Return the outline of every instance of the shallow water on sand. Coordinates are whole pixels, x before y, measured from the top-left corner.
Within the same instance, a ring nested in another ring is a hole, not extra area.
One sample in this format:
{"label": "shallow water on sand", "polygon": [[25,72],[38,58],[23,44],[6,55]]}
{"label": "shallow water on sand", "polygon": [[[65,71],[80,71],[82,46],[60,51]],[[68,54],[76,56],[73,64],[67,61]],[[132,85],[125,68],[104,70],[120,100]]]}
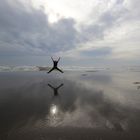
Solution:
{"label": "shallow water on sand", "polygon": [[140,72],[118,72],[104,71],[86,72],[66,72],[63,74],[55,73],[48,74],[44,72],[14,72],[0,73],[0,140],[32,140],[30,139],[39,140],[80,140],[84,139],[91,140],[122,140],[126,139],[139,140],[140,136],[139,132],[140,128]]}

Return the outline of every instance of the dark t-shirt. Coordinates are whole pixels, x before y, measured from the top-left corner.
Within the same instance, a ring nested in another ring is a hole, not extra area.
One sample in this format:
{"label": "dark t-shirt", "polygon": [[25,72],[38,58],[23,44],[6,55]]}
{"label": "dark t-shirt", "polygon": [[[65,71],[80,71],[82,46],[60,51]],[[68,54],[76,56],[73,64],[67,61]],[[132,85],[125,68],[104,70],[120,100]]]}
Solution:
{"label": "dark t-shirt", "polygon": [[54,67],[57,67],[58,61],[53,61]]}

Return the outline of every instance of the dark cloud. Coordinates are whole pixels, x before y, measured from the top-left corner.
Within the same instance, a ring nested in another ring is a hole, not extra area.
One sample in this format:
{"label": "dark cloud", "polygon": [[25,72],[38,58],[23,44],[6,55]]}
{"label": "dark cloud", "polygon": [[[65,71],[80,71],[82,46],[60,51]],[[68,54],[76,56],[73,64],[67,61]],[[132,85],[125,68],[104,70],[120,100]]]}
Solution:
{"label": "dark cloud", "polygon": [[1,1],[0,8],[0,31],[1,29],[0,36],[0,49],[1,55],[44,55],[61,51],[68,50],[75,47],[76,39],[76,31],[74,27],[75,23],[73,19],[62,19],[58,21],[58,22],[54,24],[50,24],[48,21],[48,17],[47,16],[42,9],[35,9],[32,7],[30,7],[30,11],[27,7],[24,6],[20,3],[13,2],[13,4],[11,3],[7,0],[3,1]]}

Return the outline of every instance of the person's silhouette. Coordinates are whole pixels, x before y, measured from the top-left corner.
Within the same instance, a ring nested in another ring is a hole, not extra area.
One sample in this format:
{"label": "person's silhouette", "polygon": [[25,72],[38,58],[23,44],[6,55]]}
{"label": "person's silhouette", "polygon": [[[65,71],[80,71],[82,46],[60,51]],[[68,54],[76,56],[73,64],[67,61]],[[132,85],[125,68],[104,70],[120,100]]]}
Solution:
{"label": "person's silhouette", "polygon": [[57,65],[60,59],[60,58],[59,56],[58,60],[54,60],[51,56],[52,62],[53,60],[53,65],[52,69],[51,69],[47,72],[49,73],[54,70],[56,69],[57,70],[61,72],[62,73],[64,72],[58,68]]}
{"label": "person's silhouette", "polygon": [[49,87],[53,89],[54,93],[54,96],[58,96],[59,94],[58,93],[58,89],[64,85],[65,84],[61,84],[57,87],[53,87],[52,85],[48,84]]}

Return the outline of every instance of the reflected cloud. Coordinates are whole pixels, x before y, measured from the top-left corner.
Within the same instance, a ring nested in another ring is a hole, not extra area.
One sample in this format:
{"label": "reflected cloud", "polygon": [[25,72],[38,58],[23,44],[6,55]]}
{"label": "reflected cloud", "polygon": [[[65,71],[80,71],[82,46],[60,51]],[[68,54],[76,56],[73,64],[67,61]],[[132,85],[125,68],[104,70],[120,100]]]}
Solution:
{"label": "reflected cloud", "polygon": [[[26,131],[32,128],[41,129],[60,128],[58,129],[66,128],[73,129],[71,128],[80,129],[91,129],[93,130],[123,132],[134,132],[140,129],[139,125],[140,121],[140,111],[136,108],[129,107],[125,104],[120,104],[114,100],[111,100],[105,93],[106,89],[100,86],[96,86],[96,82],[99,84],[105,83],[106,86],[114,88],[113,82],[110,75],[105,74],[102,78],[100,74],[98,80],[98,72],[95,76],[90,74],[90,79],[91,80],[87,81],[87,77],[79,76],[72,79],[67,76],[60,79],[49,77],[43,79],[39,76],[36,80],[32,80],[31,76],[29,79],[30,82],[23,81],[28,77],[23,76],[20,80],[18,79],[18,84],[21,80],[20,86],[12,86],[7,84],[7,88],[0,88],[0,129],[2,134],[7,133],[13,133],[13,130],[17,132],[22,129]],[[16,85],[16,79],[12,79]],[[107,83],[106,80],[102,80],[103,77],[107,79]],[[124,92],[126,90],[122,90],[122,97]],[[91,85],[93,84],[92,88],[90,88],[89,84]],[[110,90],[110,94],[113,94],[112,90]],[[138,99],[138,95],[133,95],[137,96]],[[121,87],[119,90],[121,91]]]}

